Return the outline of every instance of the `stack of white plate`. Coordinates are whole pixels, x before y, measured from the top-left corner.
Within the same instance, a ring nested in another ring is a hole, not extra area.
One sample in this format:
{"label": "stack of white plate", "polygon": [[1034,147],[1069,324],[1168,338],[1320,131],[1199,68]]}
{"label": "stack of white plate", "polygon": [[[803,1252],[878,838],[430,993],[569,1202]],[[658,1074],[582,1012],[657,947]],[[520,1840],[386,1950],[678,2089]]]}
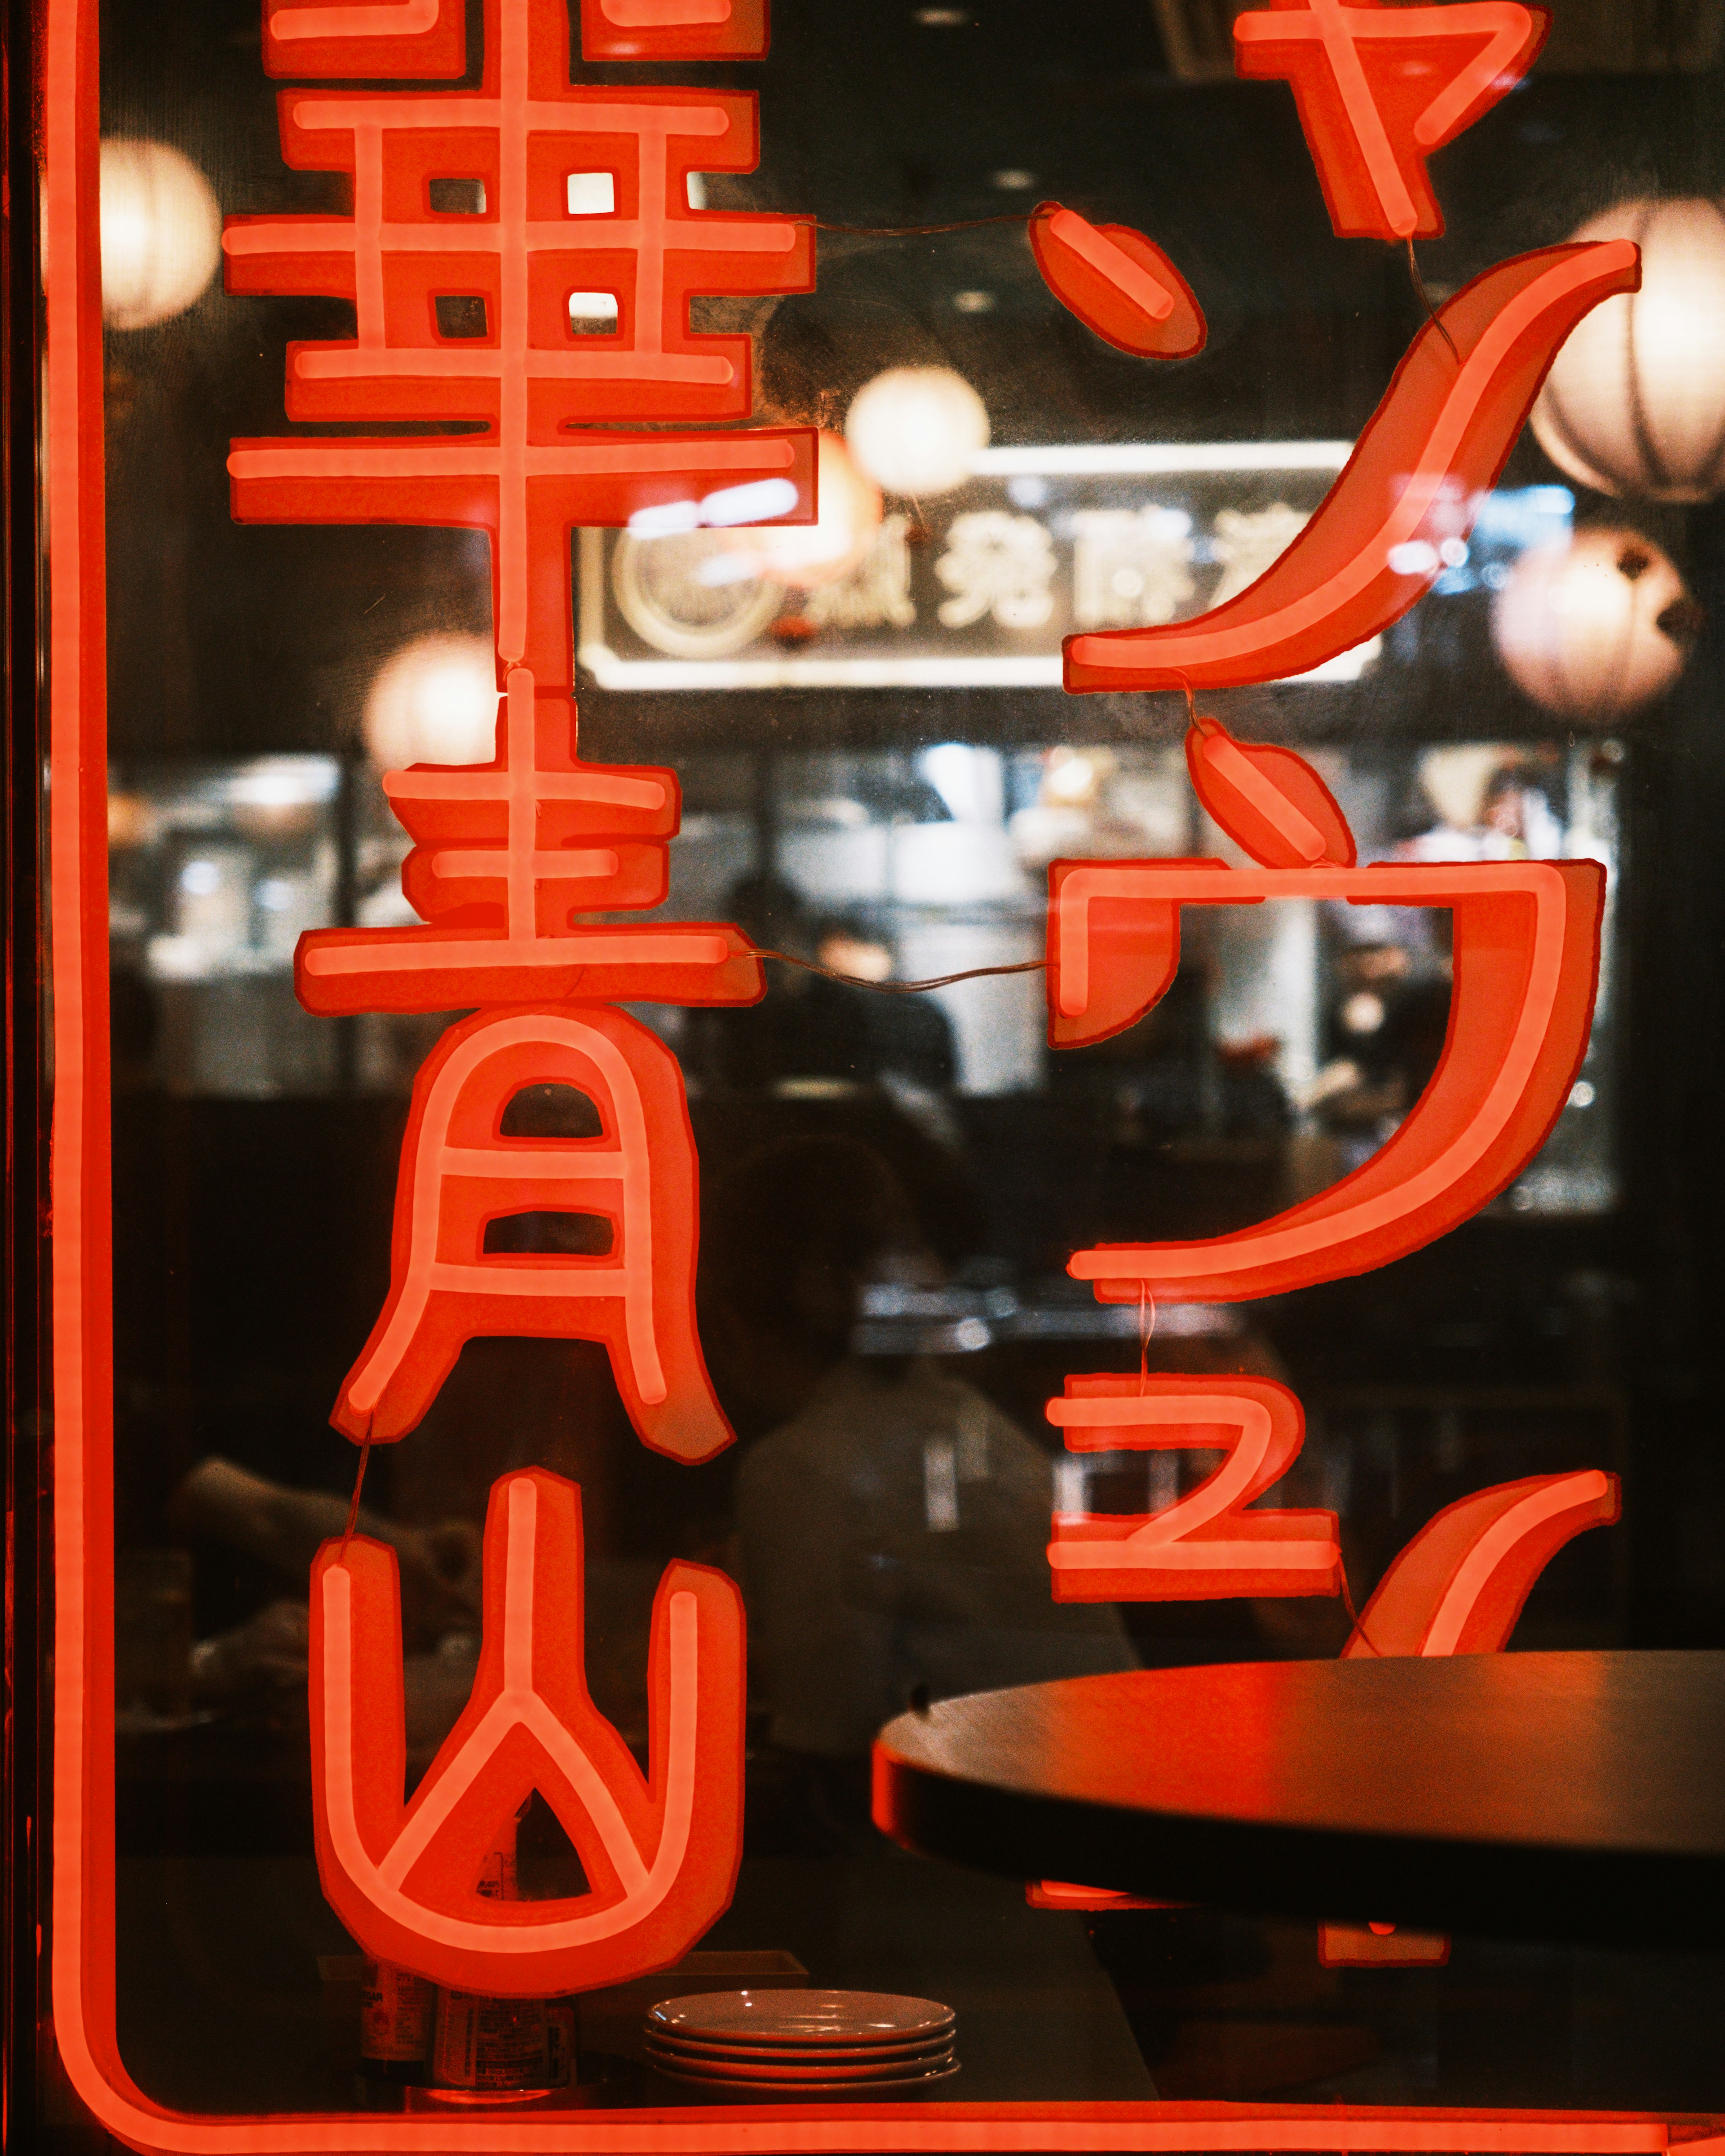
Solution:
{"label": "stack of white plate", "polygon": [[951,2008],[931,2000],[865,1992],[789,1989],[722,1992],[669,1999],[653,2006],[644,2019],[645,2056],[656,2071],[672,2081],[732,2098],[896,2094],[923,2089],[957,2074],[955,2017]]}

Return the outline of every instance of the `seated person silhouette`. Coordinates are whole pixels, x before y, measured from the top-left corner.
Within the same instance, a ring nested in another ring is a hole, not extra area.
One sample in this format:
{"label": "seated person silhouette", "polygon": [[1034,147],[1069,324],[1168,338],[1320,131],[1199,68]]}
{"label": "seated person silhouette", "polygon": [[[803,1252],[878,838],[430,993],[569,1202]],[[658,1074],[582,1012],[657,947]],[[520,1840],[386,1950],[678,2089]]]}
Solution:
{"label": "seated person silhouette", "polygon": [[[895,1081],[934,1093],[950,1089],[957,1073],[950,1024],[939,1007],[921,995],[882,993],[790,967],[769,966],[768,997],[757,1007],[699,1014],[696,1057],[708,1083],[729,1091],[760,1091],[809,1080],[860,1086]],[[885,982],[894,971],[891,947],[875,929],[849,916],[816,921],[793,886],[778,877],[751,875],[732,888],[722,908],[757,944],[868,982]]]}
{"label": "seated person silhouette", "polygon": [[776,1748],[824,1760],[861,1762],[881,1724],[918,1700],[1058,1676],[1134,1667],[1137,1660],[1111,1606],[1055,1604],[1045,1557],[1053,1502],[1052,1458],[960,1375],[925,1358],[860,1358],[850,1345],[863,1290],[873,1281],[935,1282],[939,1271],[903,1188],[874,1151],[849,1138],[803,1138],[775,1142],[742,1161],[715,1194],[704,1235],[710,1281],[704,1335],[721,1388],[737,1399],[739,1419],[771,1425],[745,1452],[737,1473],[739,1573],[748,1605],[751,1645]]}

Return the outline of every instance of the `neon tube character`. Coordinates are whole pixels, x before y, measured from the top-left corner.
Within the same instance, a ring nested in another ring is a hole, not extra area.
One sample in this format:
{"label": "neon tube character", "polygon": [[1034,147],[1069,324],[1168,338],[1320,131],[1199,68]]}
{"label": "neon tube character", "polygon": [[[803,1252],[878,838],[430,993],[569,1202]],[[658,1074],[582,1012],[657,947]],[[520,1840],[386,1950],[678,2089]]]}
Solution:
{"label": "neon tube character", "polygon": [[[742,1604],[734,1583],[710,1568],[680,1563],[667,1568],[655,1600],[649,1666],[651,1773],[644,1775],[622,1739],[591,1704],[583,1670],[583,1564],[578,1490],[559,1476],[533,1469],[503,1477],[493,1488],[484,1541],[484,1642],[470,1700],[408,1804],[403,1799],[406,1758],[398,1580],[393,1551],[363,1536],[325,1544],[313,1569],[311,1655],[314,1804],[318,1865],[327,1899],[367,1952],[460,1989],[506,1996],[549,1995],[612,1983],[678,1959],[729,1904],[740,1853],[743,1698]],[[479,1892],[485,1860],[536,1789],[548,1800],[581,1858],[588,1893],[552,1902],[497,1900]]]}
{"label": "neon tube character", "polygon": [[[732,925],[595,925],[591,915],[660,905],[680,805],[671,772],[583,762],[573,706],[568,536],[574,524],[814,521],[814,432],[713,428],[752,413],[750,340],[691,331],[691,297],[808,290],[814,268],[809,222],[692,210],[691,172],[752,169],[757,102],[734,90],[572,85],[563,0],[485,0],[482,79],[477,89],[284,90],[280,125],[288,162],[351,177],[353,215],[233,218],[223,238],[231,290],[335,295],[354,305],[356,336],[290,348],[286,404],[293,419],[457,423],[464,431],[239,442],[228,459],[238,519],[467,525],[489,535],[501,706],[491,762],[386,773],[385,793],[413,839],[403,882],[423,927],[313,932],[296,952],[296,989],[315,1013],[472,1011],[421,1071],[401,1163],[389,1296],[332,1418],[357,1442],[395,1441],[418,1423],[469,1337],[490,1332],[602,1339],[643,1441],[680,1460],[707,1459],[732,1440],[704,1368],[692,1312],[699,1174],[675,1058],[616,1001],[747,1004],[762,994],[759,957]],[[579,1493],[535,1470],[495,1486],[485,1540],[485,1640],[470,1703],[409,1804],[405,1802],[399,1604],[393,1556],[358,1535],[324,1548],[313,1578],[313,1728],[318,1857],[327,1897],[367,1951],[461,1989],[524,1996],[589,1988],[675,1961],[727,1905],[740,1851],[744,1620],[735,1586],[705,1567],[671,1567],[655,1604],[650,1779],[590,1705],[582,1672]],[[266,64],[290,76],[449,80],[466,66],[460,0],[326,6],[265,0]],[[590,59],[749,58],[766,50],[766,0],[583,0]],[[480,1866],[536,1787],[562,1819],[593,1883],[570,1903],[497,1902],[478,1893]],[[600,1216],[610,1247],[597,1257],[488,1251],[492,1221],[544,1209]],[[505,1136],[511,1100],[543,1083],[574,1086],[598,1106],[603,1135],[572,1142]],[[473,335],[456,335],[440,302],[460,298]],[[613,335],[572,326],[608,311]]]}

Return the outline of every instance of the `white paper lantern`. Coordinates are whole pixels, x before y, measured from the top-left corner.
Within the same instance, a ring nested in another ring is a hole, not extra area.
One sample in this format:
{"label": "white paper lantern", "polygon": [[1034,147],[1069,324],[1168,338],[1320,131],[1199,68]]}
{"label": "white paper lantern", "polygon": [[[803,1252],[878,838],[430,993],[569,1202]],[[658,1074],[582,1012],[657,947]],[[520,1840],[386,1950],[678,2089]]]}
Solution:
{"label": "white paper lantern", "polygon": [[494,757],[499,700],[494,652],[489,639],[471,636],[433,634],[398,649],[378,671],[367,694],[363,730],[371,760],[381,771],[398,770],[414,763],[462,764],[489,762]]}
{"label": "white paper lantern", "polygon": [[850,448],[864,472],[889,493],[919,499],[950,492],[970,479],[976,455],[988,444],[989,424],[986,407],[973,388],[950,368],[922,367],[892,368],[869,381],[852,401],[845,427]]}
{"label": "white paper lantern", "polygon": [[1620,719],[1669,690],[1683,668],[1696,624],[1696,610],[1671,559],[1641,535],[1623,530],[1582,530],[1568,540],[1524,553],[1494,602],[1493,639],[1507,670],[1529,699],[1559,717],[1585,721]]}
{"label": "white paper lantern", "polygon": [[1532,416],[1535,435],[1553,461],[1580,484],[1607,494],[1676,502],[1710,501],[1725,485],[1725,213],[1710,199],[1686,198],[1626,201],[1581,227],[1575,241],[1631,239],[1642,249],[1642,289],[1607,300],[1584,317],[1559,351]]}
{"label": "white paper lantern", "polygon": [[137,331],[164,321],[191,307],[208,287],[221,259],[221,210],[204,175],[180,151],[148,140],[117,138],[102,141],[100,156],[100,227],[103,314],[110,327]]}
{"label": "white paper lantern", "polygon": [[818,521],[812,526],[783,525],[739,530],[735,534],[736,551],[759,566],[761,572],[783,583],[807,588],[840,580],[859,565],[870,549],[883,521],[880,490],[862,473],[841,437],[825,431],[819,436],[817,484]]}

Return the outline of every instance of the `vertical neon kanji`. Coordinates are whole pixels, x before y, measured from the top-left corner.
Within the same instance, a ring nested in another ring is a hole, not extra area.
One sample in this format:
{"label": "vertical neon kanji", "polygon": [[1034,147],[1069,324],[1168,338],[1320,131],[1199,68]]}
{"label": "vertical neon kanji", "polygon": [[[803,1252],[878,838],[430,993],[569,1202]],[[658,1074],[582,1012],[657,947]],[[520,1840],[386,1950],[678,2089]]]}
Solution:
{"label": "vertical neon kanji", "polygon": [[[741,92],[572,86],[562,0],[486,0],[483,80],[476,90],[284,91],[280,121],[288,162],[349,177],[353,214],[233,219],[224,239],[231,290],[333,295],[353,304],[356,336],[290,347],[286,407],[295,421],[444,424],[444,432],[236,443],[228,463],[238,519],[463,524],[488,533],[501,703],[492,761],[386,773],[384,792],[413,840],[403,883],[423,927],[314,932],[296,952],[296,988],[307,1009],[328,1014],[478,1009],[445,1035],[419,1076],[401,1162],[388,1300],[336,1403],[336,1424],[362,1443],[399,1440],[421,1419],[469,1337],[490,1332],[603,1340],[643,1440],[685,1461],[710,1457],[732,1439],[703,1364],[693,1316],[698,1172],[679,1069],[667,1047],[613,1002],[752,1003],[763,992],[758,955],[733,926],[594,924],[592,914],[660,905],[680,802],[671,772],[583,763],[572,699],[570,529],[675,512],[711,524],[814,520],[814,434],[710,428],[752,412],[750,341],[692,331],[692,298],[809,290],[813,229],[805,221],[692,210],[690,173],[753,168],[756,101]],[[660,1585],[649,1676],[655,1739],[650,1782],[588,1699],[582,1664],[578,1491],[536,1470],[496,1485],[485,1540],[485,1641],[470,1703],[409,1804],[404,1804],[400,1630],[393,1558],[362,1536],[325,1546],[312,1599],[315,1823],[324,1891],[367,1951],[459,1988],[525,1996],[607,1984],[676,1958],[726,1906],[740,1852],[744,1647],[741,1598],[721,1573],[673,1565]],[[317,8],[269,0],[265,53],[276,72],[449,77],[466,62],[456,0]],[[765,48],[765,0],[589,0],[582,19],[601,57],[713,56]],[[480,1868],[536,1787],[582,1851],[590,1891],[562,1904],[496,1903],[478,1892]],[[515,1138],[505,1132],[511,1101],[547,1083],[582,1091],[599,1112],[598,1139]],[[603,1246],[588,1254],[494,1250],[490,1225],[521,1213],[588,1217]]]}

